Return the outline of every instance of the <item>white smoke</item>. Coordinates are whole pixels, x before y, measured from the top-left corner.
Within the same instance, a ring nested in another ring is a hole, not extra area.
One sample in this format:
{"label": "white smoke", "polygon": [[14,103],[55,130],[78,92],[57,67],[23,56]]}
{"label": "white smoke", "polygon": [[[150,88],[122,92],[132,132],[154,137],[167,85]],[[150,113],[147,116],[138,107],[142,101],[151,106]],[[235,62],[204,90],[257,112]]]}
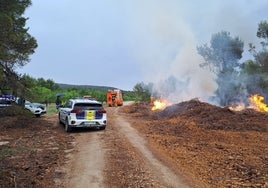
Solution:
{"label": "white smoke", "polygon": [[[230,32],[232,36],[238,36],[245,40],[245,47],[247,44],[247,35],[251,35],[256,31],[258,20],[255,24],[251,22],[245,27],[246,19],[252,17],[251,12],[255,12],[266,3],[262,1],[257,5],[251,6],[248,1],[239,0],[235,3],[232,1],[210,1],[194,2],[169,0],[165,1],[157,0],[148,0],[146,1],[136,1],[131,6],[131,10],[129,27],[132,38],[129,42],[132,44],[133,55],[137,57],[137,61],[141,66],[144,74],[145,82],[153,82],[155,87],[153,88],[154,92],[160,93],[163,97],[167,98],[173,102],[178,102],[194,98],[198,98],[204,101],[208,101],[209,97],[213,96],[214,91],[218,88],[215,82],[215,76],[210,71],[198,67],[203,61],[202,57],[198,55],[196,48],[205,43],[209,43],[212,35],[223,30]],[[250,36],[250,40],[252,41],[253,36]],[[255,25],[254,29],[251,25]],[[239,31],[242,27],[243,31]],[[254,8],[251,11],[250,7]]]}
{"label": "white smoke", "polygon": [[199,67],[199,64],[202,63],[202,59],[196,52],[197,43],[191,26],[184,21],[183,17],[178,10],[169,3],[157,1],[157,3],[150,1],[152,3],[144,3],[143,6],[139,7],[139,14],[135,15],[133,21],[139,21],[135,23],[139,28],[132,29],[136,32],[138,31],[138,36],[133,42],[135,47],[140,46],[135,51],[139,62],[143,68],[144,77],[147,82],[153,82],[154,84],[153,92],[156,92],[173,102],[179,102],[183,100],[188,100],[192,98],[202,98],[202,100],[207,100],[207,97],[211,96],[217,87],[214,81],[213,74]]}

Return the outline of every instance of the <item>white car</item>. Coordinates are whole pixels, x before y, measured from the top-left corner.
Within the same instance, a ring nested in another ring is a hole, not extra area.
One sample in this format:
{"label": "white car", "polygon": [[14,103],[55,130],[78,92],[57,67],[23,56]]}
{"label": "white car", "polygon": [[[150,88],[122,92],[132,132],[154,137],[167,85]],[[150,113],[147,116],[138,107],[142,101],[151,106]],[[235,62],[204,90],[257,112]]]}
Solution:
{"label": "white car", "polygon": [[25,101],[25,108],[33,113],[36,117],[40,117],[41,115],[46,113],[46,105],[39,103],[32,103],[28,101]]}
{"label": "white car", "polygon": [[107,119],[106,112],[103,107],[102,103],[99,102],[93,99],[83,98],[75,98],[77,99],[72,99],[68,100],[66,104],[63,106],[59,108],[59,115],[58,113],[59,122],[65,125],[65,128],[66,132],[70,132],[73,128],[79,127],[92,128],[97,128],[103,131],[106,127]]}
{"label": "white car", "polygon": [[4,98],[0,97],[0,108],[4,108],[12,105],[12,100],[8,99],[9,98]]}

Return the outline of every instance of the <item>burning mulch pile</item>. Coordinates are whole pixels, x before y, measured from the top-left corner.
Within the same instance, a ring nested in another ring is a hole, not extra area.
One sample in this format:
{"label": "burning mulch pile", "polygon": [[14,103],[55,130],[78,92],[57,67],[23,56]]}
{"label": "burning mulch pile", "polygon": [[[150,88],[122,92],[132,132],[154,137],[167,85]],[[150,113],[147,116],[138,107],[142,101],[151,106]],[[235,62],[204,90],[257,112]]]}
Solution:
{"label": "burning mulch pile", "polygon": [[[264,113],[258,112],[252,109],[247,109],[240,111],[233,111],[226,107],[224,108],[208,104],[208,103],[201,102],[197,100],[190,100],[190,101],[172,105],[168,107],[161,111],[157,111],[153,116],[157,117],[158,119],[167,118],[175,118],[178,116],[181,118],[190,118],[196,122],[198,126],[206,129],[223,130],[230,130],[245,131],[249,130],[262,131],[268,131],[268,113]],[[264,124],[260,124],[261,121]]]}
{"label": "burning mulch pile", "polygon": [[68,150],[71,145],[72,138],[70,135],[66,135],[62,127],[59,126],[55,121],[55,117],[53,116],[46,117],[46,115],[36,119],[33,115],[24,115],[25,111],[17,112],[16,115],[9,115],[14,113],[14,109],[0,109],[0,177],[0,187],[53,187],[54,185],[53,178],[63,175],[54,170],[63,164],[64,160],[64,150]]}
{"label": "burning mulch pile", "polygon": [[170,164],[178,171],[186,176],[199,187],[268,187],[268,113],[258,112],[252,109],[246,109],[242,111],[232,111],[227,107],[223,108],[195,100],[192,100],[172,105],[163,110],[155,111],[151,111],[152,104],[146,103],[136,103],[131,106],[125,106],[121,111],[132,117],[132,125],[141,132],[145,133],[152,148],[161,153],[170,160]]}

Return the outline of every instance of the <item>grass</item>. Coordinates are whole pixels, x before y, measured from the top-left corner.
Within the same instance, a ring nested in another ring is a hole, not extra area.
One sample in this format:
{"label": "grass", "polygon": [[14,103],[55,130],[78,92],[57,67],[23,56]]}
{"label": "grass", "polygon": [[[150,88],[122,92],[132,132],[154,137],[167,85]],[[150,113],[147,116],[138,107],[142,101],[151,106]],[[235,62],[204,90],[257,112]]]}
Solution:
{"label": "grass", "polygon": [[50,103],[52,104],[47,104],[49,105],[45,108],[47,109],[47,114],[55,114],[57,111],[55,103]]}

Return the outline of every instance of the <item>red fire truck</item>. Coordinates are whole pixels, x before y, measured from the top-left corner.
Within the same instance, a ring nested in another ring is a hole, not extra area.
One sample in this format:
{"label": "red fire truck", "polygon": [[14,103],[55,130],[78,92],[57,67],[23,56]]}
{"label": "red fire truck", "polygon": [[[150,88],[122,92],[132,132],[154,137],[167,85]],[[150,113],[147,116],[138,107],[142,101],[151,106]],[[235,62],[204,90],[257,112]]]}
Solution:
{"label": "red fire truck", "polygon": [[123,104],[123,99],[121,90],[108,90],[107,93],[107,104],[109,107],[122,106]]}

